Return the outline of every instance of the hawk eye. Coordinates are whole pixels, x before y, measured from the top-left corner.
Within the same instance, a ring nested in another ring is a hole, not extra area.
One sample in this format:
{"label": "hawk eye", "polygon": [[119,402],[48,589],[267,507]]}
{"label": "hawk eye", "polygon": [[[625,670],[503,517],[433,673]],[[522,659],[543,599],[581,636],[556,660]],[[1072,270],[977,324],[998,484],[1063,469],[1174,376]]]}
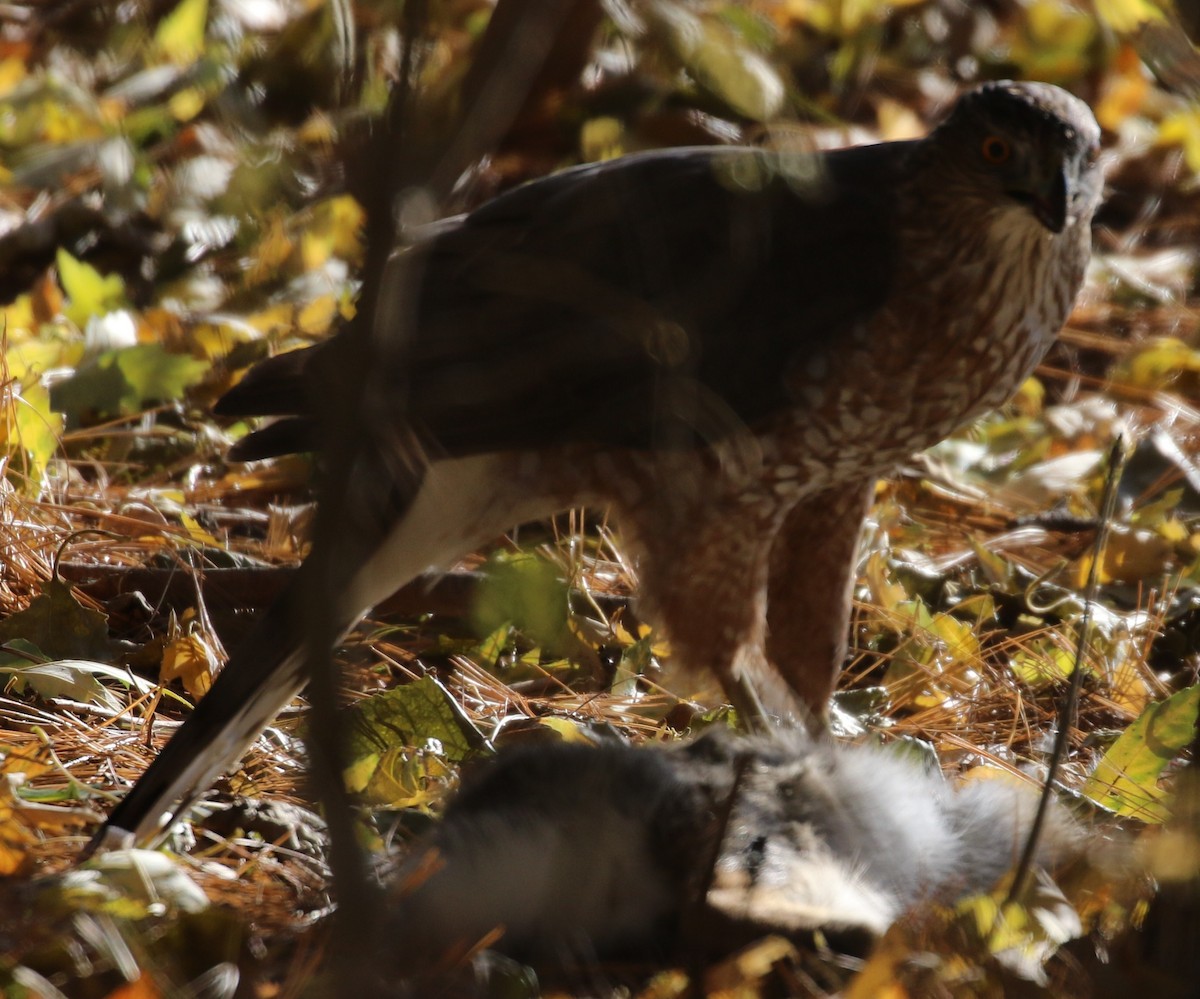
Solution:
{"label": "hawk eye", "polygon": [[996,165],[1005,163],[1011,155],[1011,148],[1008,142],[1000,136],[990,135],[984,139],[981,148],[982,155],[987,162]]}

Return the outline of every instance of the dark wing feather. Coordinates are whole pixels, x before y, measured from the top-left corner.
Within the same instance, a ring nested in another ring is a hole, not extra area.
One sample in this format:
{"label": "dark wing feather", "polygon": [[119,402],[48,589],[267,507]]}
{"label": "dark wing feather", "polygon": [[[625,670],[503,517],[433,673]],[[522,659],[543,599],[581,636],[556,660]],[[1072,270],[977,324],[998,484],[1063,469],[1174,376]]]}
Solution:
{"label": "dark wing feather", "polygon": [[293,414],[300,412],[309,389],[308,380],[312,371],[320,370],[322,356],[330,352],[333,339],[310,348],[291,351],[270,357],[257,363],[247,371],[243,378],[219,399],[213,407],[214,415],[236,417]]}
{"label": "dark wing feather", "polygon": [[311,418],[312,404],[310,392],[318,388],[312,384],[313,376],[324,369],[340,346],[340,338],[334,337],[313,347],[291,351],[262,360],[248,370],[242,379],[220,398],[212,408],[215,415],[229,417],[270,416],[289,415],[287,419],[279,420],[242,438],[229,450],[228,458],[234,461],[250,461],[279,455],[319,450],[319,439],[315,421]]}
{"label": "dark wing feather", "polygon": [[[785,378],[792,366],[834,345],[875,311],[887,295],[894,254],[890,199],[909,146],[891,144],[790,159],[744,149],[674,149],[568,170],[499,197],[408,255],[417,291],[415,332],[396,355],[403,367],[383,379],[396,389],[396,420],[407,421],[442,453],[463,454],[573,443],[639,448],[697,444],[759,425],[792,403]],[[310,413],[297,384],[298,361],[271,361],[279,367],[233,390],[261,395],[252,405],[239,401],[237,413],[261,412],[285,399],[292,404],[275,412]],[[301,352],[311,376],[336,360],[336,345]],[[780,165],[807,169],[808,180],[785,174]]]}
{"label": "dark wing feather", "polygon": [[247,435],[230,447],[226,457],[231,461],[253,461],[283,455],[320,451],[320,438],[316,421],[309,416],[279,419]]}

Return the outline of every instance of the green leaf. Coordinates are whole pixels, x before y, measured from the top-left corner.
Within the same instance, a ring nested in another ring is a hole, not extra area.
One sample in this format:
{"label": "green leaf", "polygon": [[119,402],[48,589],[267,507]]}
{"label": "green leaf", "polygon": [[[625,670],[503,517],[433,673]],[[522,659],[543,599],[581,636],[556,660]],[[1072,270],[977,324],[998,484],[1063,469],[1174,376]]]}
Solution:
{"label": "green leaf", "polygon": [[19,641],[30,642],[52,660],[103,660],[109,657],[111,650],[106,617],[99,612],[82,607],[75,599],[69,587],[61,582],[52,579],[45,586],[42,594],[32,600],[28,608],[0,622],[0,644],[11,644]]}
{"label": "green leaf", "polygon": [[175,399],[181,396],[186,388],[199,382],[208,371],[209,365],[204,361],[172,353],[159,344],[144,344],[118,351],[116,361],[134,395],[130,403],[135,410],[140,409],[144,403]]}
{"label": "green leaf", "polygon": [[511,623],[532,641],[554,652],[560,651],[567,645],[569,606],[567,585],[559,576],[559,570],[549,562],[535,555],[523,553],[499,553],[490,558],[485,570],[485,580],[478,593],[470,617],[478,635],[494,637],[500,629]]}
{"label": "green leaf", "polygon": [[205,376],[209,366],[205,361],[169,352],[161,344],[142,344],[106,352],[80,368],[73,376],[54,386],[51,391],[51,406],[64,414],[72,426],[109,416],[139,412],[151,403],[176,399]]}
{"label": "green leaf", "polygon": [[1200,711],[1200,684],[1185,689],[1160,702],[1149,705],[1108,750],[1084,785],[1083,793],[1102,806],[1118,814],[1135,817],[1146,822],[1162,823],[1171,815],[1164,803],[1165,793],[1157,783],[1167,765],[1186,748],[1194,737],[1197,716]]}
{"label": "green leaf", "polygon": [[447,760],[459,762],[474,752],[488,749],[488,742],[436,678],[426,676],[414,682],[367,699],[355,705],[351,713],[350,764],[345,777],[352,790],[361,790],[368,785],[378,765],[397,749],[428,746],[435,742],[439,754]]}
{"label": "green leaf", "polygon": [[101,316],[125,305],[125,288],[122,278],[118,274],[103,275],[90,265],[75,258],[64,249],[59,248],[56,255],[56,262],[60,285],[70,301],[64,312],[76,326],[82,328],[92,316]]}
{"label": "green leaf", "polygon": [[76,370],[69,378],[52,385],[50,392],[50,405],[54,410],[63,414],[72,427],[122,412],[124,400],[129,392],[129,387],[115,360],[115,352],[110,351],[99,356]]}

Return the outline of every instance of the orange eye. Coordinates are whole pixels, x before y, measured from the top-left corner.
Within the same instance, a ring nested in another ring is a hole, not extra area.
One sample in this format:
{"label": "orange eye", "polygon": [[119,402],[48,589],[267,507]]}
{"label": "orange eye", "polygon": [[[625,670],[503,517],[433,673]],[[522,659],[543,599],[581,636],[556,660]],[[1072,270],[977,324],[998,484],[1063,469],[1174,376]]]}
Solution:
{"label": "orange eye", "polygon": [[984,139],[981,148],[982,155],[987,162],[996,165],[1002,164],[1008,160],[1011,154],[1011,149],[1009,143],[999,136],[991,135]]}

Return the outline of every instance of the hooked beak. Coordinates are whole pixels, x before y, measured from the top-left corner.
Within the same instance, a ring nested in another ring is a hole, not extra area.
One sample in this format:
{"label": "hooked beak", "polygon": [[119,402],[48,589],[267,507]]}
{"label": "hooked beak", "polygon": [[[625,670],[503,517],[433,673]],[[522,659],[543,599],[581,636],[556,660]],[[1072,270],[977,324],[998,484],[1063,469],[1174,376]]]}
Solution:
{"label": "hooked beak", "polygon": [[1057,234],[1062,232],[1066,223],[1068,208],[1068,193],[1065,167],[1060,165],[1037,180],[1027,189],[1013,189],[1008,192],[1011,197],[1028,206],[1036,218],[1050,231]]}

